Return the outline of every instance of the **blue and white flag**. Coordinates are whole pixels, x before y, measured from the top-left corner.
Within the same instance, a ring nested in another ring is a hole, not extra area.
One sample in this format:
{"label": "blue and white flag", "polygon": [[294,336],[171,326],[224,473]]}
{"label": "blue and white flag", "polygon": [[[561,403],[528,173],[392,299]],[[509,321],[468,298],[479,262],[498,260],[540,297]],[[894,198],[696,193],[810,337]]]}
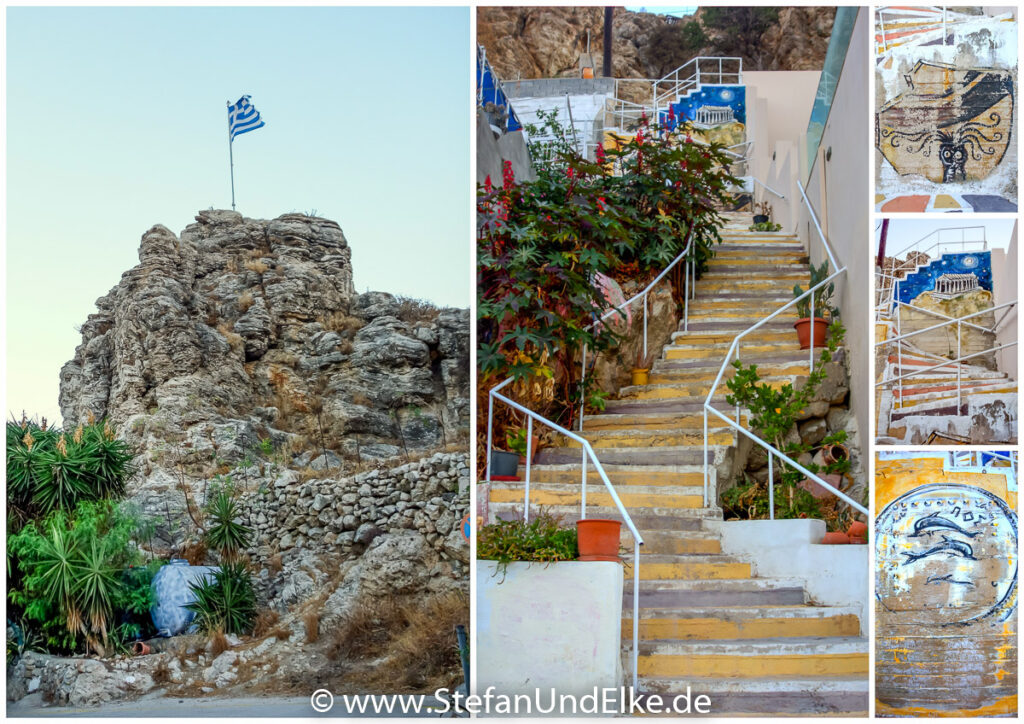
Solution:
{"label": "blue and white flag", "polygon": [[236,103],[228,106],[230,139],[232,140],[238,135],[263,127],[264,123],[261,119],[260,114],[250,102],[251,95],[243,95]]}

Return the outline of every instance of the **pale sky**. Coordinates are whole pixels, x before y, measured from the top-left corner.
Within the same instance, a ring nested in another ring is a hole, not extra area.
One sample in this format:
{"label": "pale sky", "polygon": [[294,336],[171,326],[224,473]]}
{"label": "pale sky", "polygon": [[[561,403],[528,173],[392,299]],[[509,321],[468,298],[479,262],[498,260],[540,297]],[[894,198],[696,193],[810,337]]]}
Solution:
{"label": "pale sky", "polygon": [[73,356],[81,337],[75,330],[126,270],[136,265],[140,235],[159,222],[178,235],[202,208],[231,208],[226,103],[248,93],[267,126],[235,138],[234,149],[237,210],[252,218],[273,218],[287,212],[311,212],[338,221],[351,245],[356,291],[382,290],[453,306],[468,306],[471,298],[472,206],[469,153],[471,57],[467,8],[71,8],[7,8],[6,13],[6,411],[58,417],[59,368]]}

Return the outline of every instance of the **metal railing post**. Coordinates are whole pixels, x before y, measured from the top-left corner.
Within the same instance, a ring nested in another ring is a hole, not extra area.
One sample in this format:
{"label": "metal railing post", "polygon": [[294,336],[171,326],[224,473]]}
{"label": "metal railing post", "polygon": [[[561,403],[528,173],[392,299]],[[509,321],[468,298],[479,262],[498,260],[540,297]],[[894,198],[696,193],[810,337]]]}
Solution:
{"label": "metal railing post", "polygon": [[640,578],[639,574],[640,552],[641,543],[638,542],[634,536],[634,569],[633,614],[633,649],[632,654],[633,674],[632,676],[634,693],[638,691],[638,651],[639,629],[639,592]]}
{"label": "metal railing post", "polygon": [[645,291],[643,298],[643,339],[644,361],[646,363],[648,352],[648,296]]}
{"label": "metal railing post", "polygon": [[492,448],[493,422],[493,417],[494,401],[493,396],[489,393],[488,418],[487,447],[486,474],[486,481],[491,483],[491,470]]}
{"label": "metal railing post", "polygon": [[526,445],[527,443],[526,455],[525,492],[525,499],[524,522],[529,523],[529,506],[530,492],[531,472],[532,450],[532,439],[533,417],[528,415]]}
{"label": "metal railing post", "polygon": [[815,299],[816,293],[812,292],[810,296],[810,349],[809,360],[810,372],[814,372],[814,345],[815,341],[814,336],[815,326]]}
{"label": "metal railing post", "polygon": [[585,398],[585,387],[586,365],[587,346],[584,342],[582,349],[581,361],[582,363],[581,368],[580,391],[581,399],[579,417],[578,430],[582,433],[584,424]]}
{"label": "metal railing post", "polygon": [[[960,415],[961,395],[962,363],[957,362],[957,415]],[[957,325],[957,359],[959,360],[962,355],[961,344],[961,323],[958,318]]]}
{"label": "metal railing post", "polygon": [[774,476],[773,471],[774,461],[772,452],[768,450],[768,474],[769,496],[770,516],[770,520],[774,520]]}
{"label": "metal railing post", "polygon": [[581,468],[582,472],[581,483],[581,520],[586,518],[587,479],[587,461],[588,457],[586,445],[582,445],[582,463]]}
{"label": "metal railing post", "polygon": [[704,481],[704,507],[708,507],[709,499],[709,478],[708,455],[708,420],[707,405],[705,404],[703,412],[703,439],[704,443],[703,447]]}

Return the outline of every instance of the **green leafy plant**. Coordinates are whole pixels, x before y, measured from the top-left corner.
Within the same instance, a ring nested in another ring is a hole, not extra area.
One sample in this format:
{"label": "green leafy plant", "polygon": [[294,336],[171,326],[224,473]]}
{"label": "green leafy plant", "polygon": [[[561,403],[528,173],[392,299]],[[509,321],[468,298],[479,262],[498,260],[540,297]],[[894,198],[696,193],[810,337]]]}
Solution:
{"label": "green leafy plant", "polygon": [[759,222],[754,224],[749,227],[749,231],[776,232],[780,230],[783,227],[779,224],[769,221],[770,222]]}
{"label": "green leafy plant", "polygon": [[527,438],[527,431],[521,428],[515,432],[509,432],[506,436],[507,447],[510,452],[514,452],[522,456],[526,456],[528,443]]}
{"label": "green leafy plant", "polygon": [[126,479],[131,473],[131,453],[126,443],[116,438],[108,422],[79,425],[70,435],[58,428],[46,425],[45,418],[41,425],[24,417],[21,422],[7,422],[7,498],[9,512],[14,514],[16,522],[41,518],[57,510],[72,511],[79,502],[123,497]]}
{"label": "green leafy plant", "polygon": [[[814,300],[815,316],[832,319],[837,316],[837,311],[831,304],[835,289],[834,283],[830,282],[816,289],[813,293],[799,300],[796,304],[797,313],[799,317],[804,318],[810,317],[811,305],[811,296]],[[830,276],[828,260],[824,260],[819,267],[810,266],[810,280],[808,290],[823,282]],[[794,298],[800,297],[807,291],[799,285],[794,285],[793,292]]]}
{"label": "green leafy plant", "polygon": [[504,574],[509,563],[514,561],[551,562],[575,560],[578,556],[577,532],[575,526],[564,526],[559,518],[542,511],[527,523],[521,520],[501,521],[481,527],[477,535],[477,557],[481,560],[493,560],[498,562],[498,569]]}
{"label": "green leafy plant", "polygon": [[123,571],[142,560],[137,543],[149,534],[149,525],[132,509],[107,501],[82,501],[71,514],[58,509],[41,521],[30,521],[20,530],[7,538],[9,584],[8,599],[14,612],[21,615],[26,624],[37,626],[45,648],[59,652],[74,652],[84,644],[86,650],[104,654],[108,649],[109,635],[122,613],[138,607],[136,592],[124,582]]}
{"label": "green leafy plant", "polygon": [[251,632],[256,615],[256,599],[250,572],[246,564],[240,561],[230,561],[221,565],[219,570],[210,577],[204,577],[190,586],[196,598],[194,602],[187,604],[187,608],[195,613],[195,622],[202,633],[210,633],[216,631],[235,634],[246,634]]}
{"label": "green leafy plant", "polygon": [[252,537],[252,528],[235,521],[241,515],[236,495],[228,478],[226,483],[214,489],[207,505],[206,512],[209,525],[205,532],[204,537],[207,547],[216,551],[225,559],[234,559],[245,549],[249,547]]}
{"label": "green leafy plant", "polygon": [[[827,372],[827,366],[845,338],[845,330],[837,317],[830,325],[826,348],[822,350],[819,362],[799,389],[788,382],[779,385],[763,382],[756,364],[744,365],[738,360],[732,362],[736,372],[726,383],[729,393],[726,398],[728,405],[747,409],[750,428],[775,448],[794,460],[811,448],[800,440],[795,426],[805,408],[813,399]],[[796,486],[804,477],[803,473],[778,461],[781,470],[776,478],[776,503],[782,506],[776,510],[776,517],[796,517],[819,509]],[[723,506],[727,505],[732,509],[745,510],[750,514],[768,513],[768,490],[766,485],[749,481],[722,493]],[[825,468],[825,472],[843,472],[849,469],[849,461],[841,461]],[[830,442],[841,442],[845,440],[845,433],[837,433],[825,439]],[[812,463],[804,467],[814,473],[822,472],[822,467]]]}

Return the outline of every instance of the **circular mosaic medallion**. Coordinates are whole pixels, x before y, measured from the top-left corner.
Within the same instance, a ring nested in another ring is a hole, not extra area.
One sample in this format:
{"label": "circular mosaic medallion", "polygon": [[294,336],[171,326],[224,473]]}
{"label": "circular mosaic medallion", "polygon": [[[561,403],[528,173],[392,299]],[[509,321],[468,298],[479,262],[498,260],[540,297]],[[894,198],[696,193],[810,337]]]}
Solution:
{"label": "circular mosaic medallion", "polygon": [[895,499],[876,518],[876,598],[893,623],[964,624],[983,618],[1008,616],[1015,607],[1017,571],[1017,517],[1004,501],[986,491],[972,486],[935,484],[919,487]]}

